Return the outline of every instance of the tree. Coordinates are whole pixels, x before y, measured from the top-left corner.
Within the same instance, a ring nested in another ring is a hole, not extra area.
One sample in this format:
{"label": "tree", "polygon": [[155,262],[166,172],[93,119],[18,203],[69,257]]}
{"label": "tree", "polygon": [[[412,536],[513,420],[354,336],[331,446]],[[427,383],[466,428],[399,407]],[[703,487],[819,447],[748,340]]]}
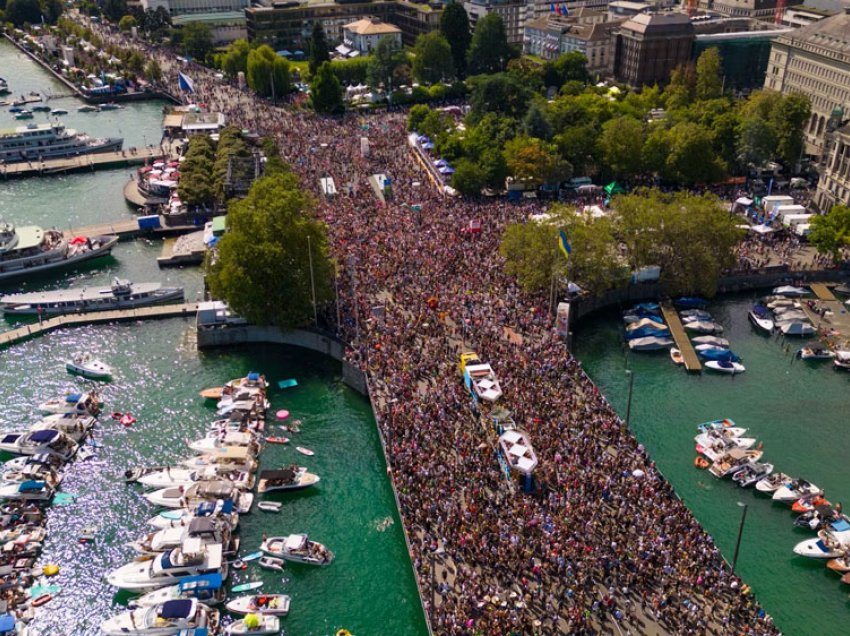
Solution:
{"label": "tree", "polygon": [[618,178],[628,179],[640,174],[642,167],[642,151],[644,144],[644,132],[642,122],[630,117],[623,117],[610,120],[603,125],[599,143],[605,163],[612,175]]}
{"label": "tree", "polygon": [[287,60],[277,55],[269,45],[263,45],[250,51],[247,58],[247,69],[246,76],[249,87],[262,96],[275,99],[279,96],[287,94],[291,89],[289,64]]}
{"label": "tree", "polygon": [[507,74],[524,85],[531,91],[542,93],[544,88],[543,74],[543,65],[533,59],[525,57],[520,57],[510,61],[507,66]]}
{"label": "tree", "polygon": [[509,45],[503,20],[497,13],[489,13],[478,20],[472,38],[468,54],[468,69],[470,74],[495,73],[504,71],[508,62],[518,55],[516,50]]}
{"label": "tree", "polygon": [[811,222],[811,232],[808,237],[808,241],[817,248],[818,253],[830,255],[834,262],[840,260],[842,250],[850,244],[850,207],[843,205],[834,205],[826,215],[819,215],[814,217]]}
{"label": "tree", "polygon": [[555,146],[533,137],[520,136],[506,142],[503,153],[508,170],[515,180],[530,183],[537,185],[543,184],[558,183],[567,179],[571,176],[571,166],[558,155]]}
{"label": "tree", "polygon": [[419,127],[419,133],[427,136],[432,139],[438,139],[454,128],[453,121],[450,115],[442,111],[436,110],[430,110],[422,121]]}
{"label": "tree", "polygon": [[189,22],[180,28],[180,47],[182,52],[193,59],[203,62],[214,47],[211,28],[208,24],[200,22]]}
{"label": "tree", "polygon": [[250,44],[245,39],[237,39],[228,45],[222,58],[221,65],[223,71],[230,77],[236,77],[239,72],[247,73],[247,66],[248,56],[251,50]]}
{"label": "tree", "polygon": [[116,23],[124,16],[128,14],[127,0],[104,0],[102,3],[102,12],[105,17],[111,21]]}
{"label": "tree", "polygon": [[431,111],[429,107],[424,104],[418,104],[411,107],[408,114],[408,130],[418,132],[423,121]]}
{"label": "tree", "polygon": [[713,149],[711,132],[705,127],[695,123],[687,122],[680,122],[668,131],[668,150],[665,167],[662,173],[666,179],[679,185],[693,186],[699,183],[712,183],[721,180],[724,172],[723,167],[717,158]]}
{"label": "tree", "polygon": [[585,84],[589,78],[587,70],[587,57],[579,51],[572,51],[563,54],[554,60],[547,62],[544,66],[544,81],[546,86],[560,88],[568,82],[575,81]]}
{"label": "tree", "polygon": [[207,207],[213,204],[216,200],[212,178],[214,158],[215,154],[209,137],[197,135],[190,139],[185,158],[180,167],[181,177],[178,187],[178,193],[182,201],[191,208],[198,207]]}
{"label": "tree", "polygon": [[697,60],[696,65],[695,95],[697,100],[703,101],[717,98],[722,95],[722,62],[719,50],[715,47],[711,47],[702,52]]}
{"label": "tree", "polygon": [[118,25],[119,30],[126,32],[131,31],[133,27],[137,26],[137,21],[133,16],[129,15],[125,15],[119,20]]}
{"label": "tree", "polygon": [[41,9],[44,20],[47,24],[55,24],[62,14],[64,7],[62,0],[41,0]]}
{"label": "tree", "polygon": [[696,92],[696,74],[693,64],[684,64],[676,67],[671,73],[670,81],[664,92],[665,105],[668,110],[673,110],[685,108],[693,102]]}
{"label": "tree", "polygon": [[786,166],[793,167],[799,162],[803,147],[803,131],[811,116],[811,105],[808,97],[800,93],[793,93],[783,96],[772,113],[772,120],[776,136],[776,155]]}
{"label": "tree", "polygon": [[737,132],[738,136],[737,153],[738,159],[742,166],[746,167],[751,165],[759,167],[763,165],[772,157],[777,144],[775,131],[768,121],[755,113],[739,122]]}
{"label": "tree", "polygon": [[145,76],[149,81],[154,82],[158,82],[162,80],[163,74],[160,65],[156,59],[151,59],[146,66],[144,72]]}
{"label": "tree", "polygon": [[481,166],[463,157],[454,164],[455,172],[452,176],[451,186],[464,196],[474,196],[479,195],[487,182],[487,175]]}
{"label": "tree", "polygon": [[539,138],[547,141],[551,140],[553,133],[553,128],[549,120],[546,110],[546,106],[544,100],[535,100],[530,105],[525,116],[522,121],[522,132],[530,136]]}
{"label": "tree", "polygon": [[451,0],[445,7],[440,19],[440,31],[450,46],[456,73],[461,77],[465,76],[467,64],[467,52],[470,46],[471,36],[468,16],[462,4],[455,0]]}
{"label": "tree", "polygon": [[414,56],[412,68],[413,75],[420,83],[429,85],[441,82],[452,81],[455,76],[454,63],[450,46],[446,39],[438,32],[430,32],[418,36],[413,52]]}
{"label": "tree", "polygon": [[479,119],[488,113],[494,113],[517,119],[521,118],[526,112],[528,103],[531,98],[531,91],[514,78],[504,73],[486,75],[470,79],[472,89],[469,100],[473,122]]}
{"label": "tree", "polygon": [[338,114],[344,111],[342,86],[334,73],[330,62],[324,62],[318,69],[311,82],[311,105],[317,113],[328,114]]}
{"label": "tree", "polygon": [[315,21],[309,43],[309,72],[311,77],[316,74],[319,67],[325,62],[330,61],[329,46],[321,21]]}
{"label": "tree", "polygon": [[315,282],[316,303],[321,305],[332,298],[332,265],[329,255],[326,227],[313,217],[314,202],[291,172],[261,178],[253,184],[246,198],[231,204],[228,211],[228,230],[217,243],[218,258],[206,265],[207,279],[212,295],[226,301],[233,311],[255,324],[272,325],[285,329],[300,327],[310,323],[314,313],[310,278]]}
{"label": "tree", "polygon": [[528,222],[510,224],[506,229],[499,248],[499,253],[505,260],[505,270],[507,274],[516,277],[520,286],[527,292],[538,292],[550,287],[553,277],[565,274],[567,261],[558,247],[558,223],[527,221]]}
{"label": "tree", "polygon": [[38,0],[8,0],[5,11],[5,16],[7,20],[17,27],[21,27],[25,24],[40,24],[42,12]]}
{"label": "tree", "polygon": [[[400,67],[407,64],[407,55],[399,46],[396,40],[390,36],[384,36],[377,44],[369,60],[367,71],[367,84],[374,89],[383,85],[386,91],[390,92]],[[402,82],[396,82],[396,86],[400,86]]]}

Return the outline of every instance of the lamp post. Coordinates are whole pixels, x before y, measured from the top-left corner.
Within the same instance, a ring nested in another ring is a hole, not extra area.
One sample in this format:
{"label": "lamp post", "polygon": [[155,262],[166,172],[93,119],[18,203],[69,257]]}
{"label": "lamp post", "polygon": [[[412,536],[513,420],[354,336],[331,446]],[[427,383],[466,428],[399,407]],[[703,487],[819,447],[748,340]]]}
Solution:
{"label": "lamp post", "polygon": [[737,505],[743,508],[734,552],[731,570],[732,574],[734,574],[739,554],[740,545],[748,509],[748,505],[739,501]]}
{"label": "lamp post", "polygon": [[630,423],[630,417],[632,401],[633,389],[634,374],[632,370],[628,369],[625,372],[629,379],[629,383],[627,405],[626,416],[625,420],[627,427]]}

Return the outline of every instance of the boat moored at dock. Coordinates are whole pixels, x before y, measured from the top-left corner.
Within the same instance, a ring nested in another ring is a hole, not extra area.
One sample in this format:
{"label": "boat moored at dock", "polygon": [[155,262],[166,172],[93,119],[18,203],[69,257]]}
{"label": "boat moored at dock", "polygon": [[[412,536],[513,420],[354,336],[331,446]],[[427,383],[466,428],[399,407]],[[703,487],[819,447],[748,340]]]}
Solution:
{"label": "boat moored at dock", "polygon": [[[0,129],[0,159],[7,163],[71,157],[84,154],[120,151],[123,145],[123,138],[91,138],[87,134],[68,129],[60,123],[33,124],[7,129]],[[33,115],[25,110],[16,114],[16,119],[23,119],[25,114]]]}

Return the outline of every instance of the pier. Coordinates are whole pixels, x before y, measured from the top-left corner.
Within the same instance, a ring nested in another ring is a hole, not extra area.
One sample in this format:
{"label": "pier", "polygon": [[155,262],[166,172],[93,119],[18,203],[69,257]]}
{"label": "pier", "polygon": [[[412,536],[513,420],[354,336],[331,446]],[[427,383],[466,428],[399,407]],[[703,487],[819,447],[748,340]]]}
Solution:
{"label": "pier", "polygon": [[59,328],[150,319],[157,319],[177,317],[193,317],[197,314],[198,303],[193,303],[179,304],[106,311],[69,314],[53,317],[0,334],[0,347],[5,347],[16,344],[30,338],[46,334]]}
{"label": "pier", "polygon": [[828,301],[836,301],[837,299],[827,285],[820,283],[813,283],[808,285],[819,300]]}
{"label": "pier", "polygon": [[22,178],[79,172],[118,168],[136,165],[162,158],[164,152],[157,146],[151,146],[139,149],[132,153],[128,151],[98,153],[94,153],[70,157],[27,162],[17,162],[0,166],[0,176],[6,179],[13,178]]}
{"label": "pier", "polygon": [[[184,235],[197,232],[201,238],[200,241],[201,247],[205,249],[202,240],[203,231],[199,231],[197,225],[165,225],[165,217],[160,214],[160,227],[141,229],[137,219],[130,219],[64,230],[64,234],[68,239],[78,236],[116,235],[121,240],[129,240],[142,235],[150,237],[163,237]],[[203,253],[199,260],[203,261]]]}
{"label": "pier", "polygon": [[671,305],[662,304],[661,309],[666,322],[670,330],[677,347],[681,351],[684,361],[684,366],[689,373],[700,373],[702,369],[699,359],[675,309]]}

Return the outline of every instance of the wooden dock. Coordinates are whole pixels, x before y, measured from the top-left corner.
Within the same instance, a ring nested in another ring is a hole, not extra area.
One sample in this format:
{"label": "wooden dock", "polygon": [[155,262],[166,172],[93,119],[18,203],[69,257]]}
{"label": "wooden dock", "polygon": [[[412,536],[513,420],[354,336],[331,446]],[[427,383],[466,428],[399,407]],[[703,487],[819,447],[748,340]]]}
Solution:
{"label": "wooden dock", "polygon": [[53,317],[0,334],[0,348],[16,344],[32,337],[43,335],[59,328],[150,319],[157,319],[177,317],[193,317],[197,314],[198,303],[193,303],[166,305],[131,309],[71,314]]}
{"label": "wooden dock", "polygon": [[837,300],[833,293],[825,284],[821,283],[813,283],[809,285],[812,290],[819,300],[830,301],[835,301]]}
{"label": "wooden dock", "polygon": [[183,235],[198,232],[198,225],[182,225],[172,226],[164,225],[164,218],[160,216],[160,228],[140,229],[137,218],[65,230],[63,233],[69,238],[76,236],[92,236],[113,234],[118,236],[120,240],[127,240],[142,235],[154,238]]}
{"label": "wooden dock", "polygon": [[0,176],[5,179],[34,177],[68,173],[92,171],[100,169],[112,169],[142,164],[146,161],[152,161],[162,158],[163,152],[157,145],[144,148],[136,149],[133,153],[128,150],[102,153],[94,153],[71,157],[28,162],[17,162],[0,166]]}
{"label": "wooden dock", "polygon": [[690,373],[701,373],[702,366],[690,339],[685,331],[677,312],[672,306],[664,304],[661,307],[663,315],[672,335],[677,347],[681,352],[683,357],[686,370]]}

